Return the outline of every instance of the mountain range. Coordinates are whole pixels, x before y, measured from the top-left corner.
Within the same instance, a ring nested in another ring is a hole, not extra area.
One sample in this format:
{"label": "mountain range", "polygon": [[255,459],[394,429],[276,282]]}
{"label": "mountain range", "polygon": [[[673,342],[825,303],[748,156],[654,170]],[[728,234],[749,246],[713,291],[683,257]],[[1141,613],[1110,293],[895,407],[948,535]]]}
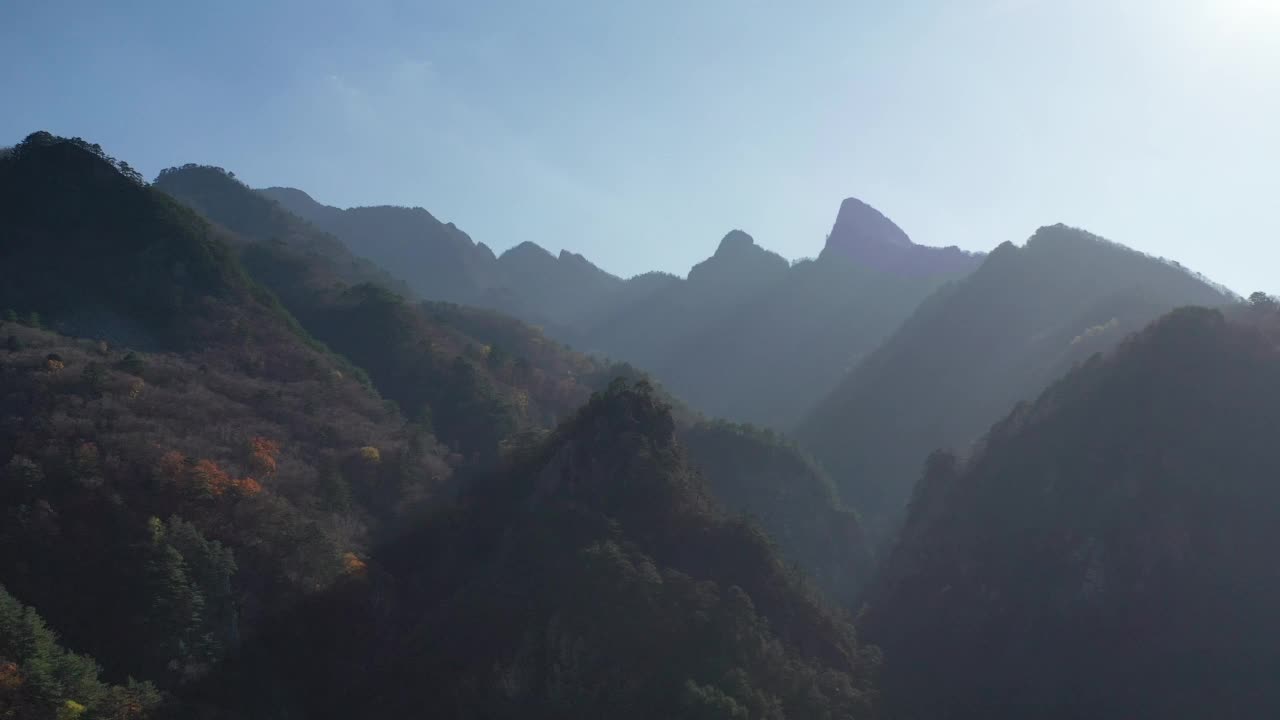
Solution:
{"label": "mountain range", "polygon": [[792,263],[735,229],[684,278],[655,272],[621,280],[574,255],[523,243],[499,255],[419,208],[326,208],[295,189],[254,190],[220,167],[182,164],[148,182],[92,142],[36,132],[0,157],[0,718],[389,717],[769,719],[803,718],[1270,717],[1277,714],[1280,578],[1268,560],[1280,522],[1269,439],[1280,423],[1280,301],[1258,292],[1246,301],[1182,267],[1061,224],[983,255],[919,246],[877,210],[845,200],[819,258]]}
{"label": "mountain range", "polygon": [[587,352],[624,360],[644,368],[685,401],[711,415],[778,428],[791,428],[853,365],[901,322],[932,290],[973,270],[982,256],[957,249],[919,246],[882,214],[854,198],[843,202],[820,257],[794,264],[756,244],[752,237],[739,229],[726,234],[711,257],[690,269],[686,278],[652,272],[624,280],[607,273],[579,255],[563,251],[557,256],[527,241],[499,255],[420,208],[382,207],[342,209],[321,205],[297,189],[271,188],[260,192],[346,242],[353,252],[395,272],[418,296],[492,308],[539,326],[551,336]]}

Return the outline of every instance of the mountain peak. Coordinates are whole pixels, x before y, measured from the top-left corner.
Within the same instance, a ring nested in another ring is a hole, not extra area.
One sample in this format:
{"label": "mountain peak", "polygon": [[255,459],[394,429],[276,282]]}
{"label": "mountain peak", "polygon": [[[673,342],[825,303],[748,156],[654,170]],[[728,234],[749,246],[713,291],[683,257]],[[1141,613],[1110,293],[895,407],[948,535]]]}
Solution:
{"label": "mountain peak", "polygon": [[725,235],[721,241],[715,253],[717,255],[739,251],[750,248],[755,247],[755,242],[751,235],[739,229],[734,229]]}
{"label": "mountain peak", "polygon": [[858,199],[850,197],[844,200],[841,204],[836,221],[828,238],[825,252],[829,251],[856,254],[867,249],[882,247],[908,248],[915,246],[906,233],[877,209]]}
{"label": "mountain peak", "polygon": [[850,197],[842,202],[835,222],[820,257],[824,260],[839,258],[879,271],[906,275],[927,276],[968,272],[978,264],[979,257],[954,247],[941,248],[916,245],[903,230],[881,212],[861,200]]}

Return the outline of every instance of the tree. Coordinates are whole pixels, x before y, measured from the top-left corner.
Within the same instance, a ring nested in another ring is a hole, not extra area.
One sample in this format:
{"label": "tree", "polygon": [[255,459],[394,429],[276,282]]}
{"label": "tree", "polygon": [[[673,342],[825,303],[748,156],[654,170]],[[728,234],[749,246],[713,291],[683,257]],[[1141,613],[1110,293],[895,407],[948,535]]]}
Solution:
{"label": "tree", "polygon": [[1277,299],[1262,291],[1252,293],[1249,297],[1249,303],[1256,308],[1264,308],[1268,309],[1275,308],[1278,304]]}
{"label": "tree", "polygon": [[107,377],[107,371],[100,363],[94,362],[88,362],[82,371],[81,376],[81,380],[84,385],[86,392],[95,397],[100,395],[105,388]]}
{"label": "tree", "polygon": [[135,352],[128,352],[120,362],[118,366],[121,370],[132,375],[141,376],[145,369],[145,363]]}
{"label": "tree", "polygon": [[36,329],[40,329],[42,326],[42,322],[39,313],[33,311],[28,314],[24,323],[27,326]]}

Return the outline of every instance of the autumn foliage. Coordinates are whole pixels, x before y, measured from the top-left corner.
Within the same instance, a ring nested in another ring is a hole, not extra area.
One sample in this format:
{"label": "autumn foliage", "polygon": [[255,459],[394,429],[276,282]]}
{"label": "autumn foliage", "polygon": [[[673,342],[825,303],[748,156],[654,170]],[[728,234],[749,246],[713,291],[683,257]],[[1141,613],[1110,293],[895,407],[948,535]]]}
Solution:
{"label": "autumn foliage", "polygon": [[249,442],[250,459],[249,464],[253,472],[265,477],[273,476],[277,470],[277,457],[280,451],[280,446],[278,442],[264,437],[253,437]]}
{"label": "autumn foliage", "polygon": [[236,497],[252,497],[263,491],[261,484],[252,478],[233,478],[212,460],[200,460],[181,476],[187,487],[200,494],[215,497],[231,496]]}

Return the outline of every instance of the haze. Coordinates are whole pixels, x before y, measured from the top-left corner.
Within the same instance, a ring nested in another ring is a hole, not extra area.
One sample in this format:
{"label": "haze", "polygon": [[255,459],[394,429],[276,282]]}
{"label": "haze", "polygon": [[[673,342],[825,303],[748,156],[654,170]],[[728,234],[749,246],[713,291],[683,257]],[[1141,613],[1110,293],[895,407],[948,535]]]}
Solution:
{"label": "haze", "polygon": [[0,29],[0,135],[13,141],[36,128],[91,138],[132,161],[148,178],[167,165],[195,160],[229,167],[252,186],[303,186],[325,204],[419,204],[499,250],[526,240],[581,253],[620,276],[658,268],[682,274],[711,252],[725,231],[739,226],[789,259],[817,254],[841,198],[856,195],[892,216],[920,243],[986,250],[1005,240],[1021,242],[1039,226],[1062,221],[1178,261],[1240,292],[1280,289],[1266,273],[1279,259],[1280,219],[1272,208],[1280,122],[1280,12],[1263,0],[906,2],[700,3],[486,2],[104,3],[19,1],[8,5]]}

